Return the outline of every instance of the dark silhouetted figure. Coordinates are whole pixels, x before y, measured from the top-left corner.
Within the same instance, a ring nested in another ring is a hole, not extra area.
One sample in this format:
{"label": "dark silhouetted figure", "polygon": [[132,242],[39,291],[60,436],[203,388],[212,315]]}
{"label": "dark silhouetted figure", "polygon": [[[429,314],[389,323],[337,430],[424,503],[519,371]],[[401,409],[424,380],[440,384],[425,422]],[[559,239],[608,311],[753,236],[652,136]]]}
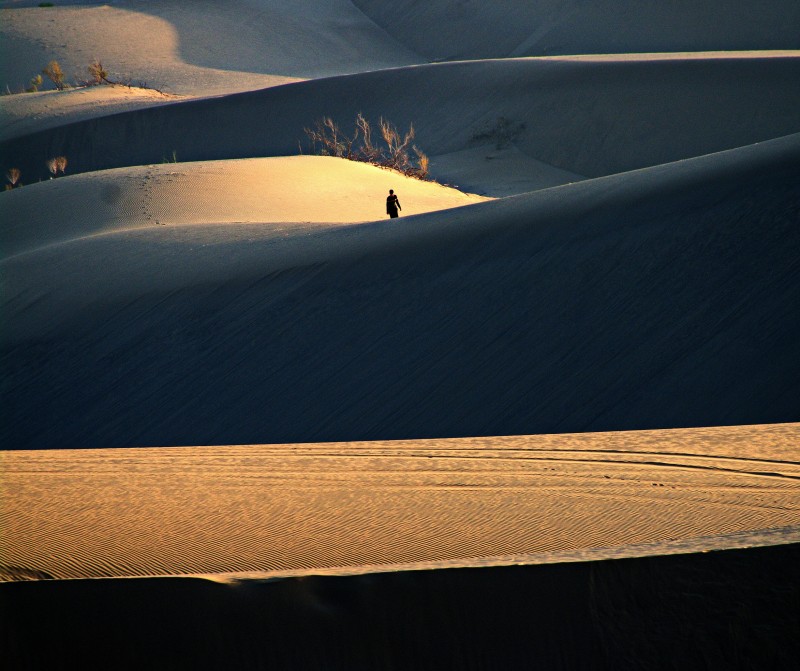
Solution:
{"label": "dark silhouetted figure", "polygon": [[399,216],[397,211],[403,209],[400,205],[398,197],[394,193],[394,191],[390,189],[389,191],[389,195],[386,202],[386,211],[390,218],[396,218]]}

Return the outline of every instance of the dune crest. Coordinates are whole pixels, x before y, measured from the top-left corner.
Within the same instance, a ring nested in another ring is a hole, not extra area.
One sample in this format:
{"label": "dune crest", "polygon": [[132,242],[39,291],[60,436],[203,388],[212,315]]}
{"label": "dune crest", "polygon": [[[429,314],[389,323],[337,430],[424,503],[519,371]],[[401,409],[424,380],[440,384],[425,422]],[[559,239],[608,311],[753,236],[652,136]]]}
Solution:
{"label": "dune crest", "polygon": [[[0,203],[0,211],[7,224],[1,236],[4,257],[95,234],[160,226],[210,224],[348,224],[386,219],[385,200],[391,187],[401,196],[402,215],[407,216],[483,202],[487,199],[435,183],[408,177],[398,172],[340,158],[317,156],[285,157],[187,163],[166,162],[161,164],[88,173],[59,178],[17,190]],[[58,217],[40,206],[43,200],[58,202],[62,210]],[[83,205],[86,201],[93,204],[91,215],[87,215]]]}

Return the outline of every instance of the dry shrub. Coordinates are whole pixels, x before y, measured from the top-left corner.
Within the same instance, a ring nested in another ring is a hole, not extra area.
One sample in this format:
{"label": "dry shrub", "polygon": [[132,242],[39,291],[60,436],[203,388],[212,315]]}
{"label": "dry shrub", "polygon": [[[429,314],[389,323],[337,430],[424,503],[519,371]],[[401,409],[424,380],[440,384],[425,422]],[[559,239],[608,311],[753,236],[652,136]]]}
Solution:
{"label": "dry shrub", "polygon": [[[310,128],[304,129],[310,143],[310,149],[313,154],[339,157],[394,169],[404,174],[426,180],[429,172],[429,159],[419,148],[412,144],[415,134],[413,123],[403,135],[390,121],[380,118],[378,124],[381,137],[385,146],[379,147],[373,143],[372,128],[368,120],[359,112],[356,118],[352,135],[345,134],[331,117],[322,117]],[[412,148],[416,158],[416,164],[410,153]]]}
{"label": "dry shrub", "polygon": [[11,184],[12,189],[19,184],[19,178],[22,177],[22,173],[19,168],[9,168],[8,172],[6,172],[6,178]]}
{"label": "dry shrub", "polygon": [[68,163],[67,157],[63,156],[59,156],[47,160],[46,165],[49,171],[55,178],[59,173],[64,174]]}
{"label": "dry shrub", "polygon": [[58,90],[63,90],[67,87],[64,81],[64,74],[59,63],[53,59],[43,70],[42,73],[50,79],[55,85]]}
{"label": "dry shrub", "polygon": [[43,81],[41,74],[37,74],[31,79],[28,87],[25,92],[33,93],[34,92],[38,92],[40,86],[42,85]]}
{"label": "dry shrub", "polygon": [[108,78],[109,77],[109,73],[100,60],[94,59],[87,67],[90,76],[90,80],[86,83],[89,85],[97,85],[102,83],[113,84]]}

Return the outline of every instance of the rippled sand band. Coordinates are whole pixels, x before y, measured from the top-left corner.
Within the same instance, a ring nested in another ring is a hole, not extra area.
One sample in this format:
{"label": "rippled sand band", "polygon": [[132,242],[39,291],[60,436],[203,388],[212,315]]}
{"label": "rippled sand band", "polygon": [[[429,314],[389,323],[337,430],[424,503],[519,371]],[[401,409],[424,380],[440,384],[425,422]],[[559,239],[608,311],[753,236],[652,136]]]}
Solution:
{"label": "rippled sand band", "polygon": [[634,432],[356,443],[1,452],[3,479],[0,511],[2,580],[305,570],[472,559],[505,555],[558,552],[672,541],[800,524],[800,424]]}

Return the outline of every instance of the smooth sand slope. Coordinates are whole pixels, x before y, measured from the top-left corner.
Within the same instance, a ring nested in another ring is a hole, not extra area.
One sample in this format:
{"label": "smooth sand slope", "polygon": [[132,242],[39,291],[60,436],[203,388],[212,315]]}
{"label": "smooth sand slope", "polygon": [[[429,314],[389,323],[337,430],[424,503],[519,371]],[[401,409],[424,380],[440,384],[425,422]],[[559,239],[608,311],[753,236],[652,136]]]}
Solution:
{"label": "smooth sand slope", "polygon": [[[796,3],[780,0],[754,5],[736,0],[717,0],[699,5],[685,1],[662,7],[646,7],[634,2],[574,3],[530,2],[481,3],[348,1],[294,0],[232,0],[222,3],[207,0],[184,3],[120,0],[108,4],[75,1],[44,9],[32,0],[7,0],[0,3],[3,13],[0,34],[4,46],[0,69],[0,86],[19,92],[48,61],[56,58],[62,65],[69,81],[85,79],[87,62],[99,57],[117,80],[147,84],[179,95],[210,95],[272,86],[296,78],[310,78],[446,59],[502,58],[531,55],[679,51],[794,49],[800,47],[794,27],[800,19]],[[46,119],[80,118],[66,94],[48,111],[39,113],[40,124],[47,125]],[[107,109],[146,105],[146,99],[124,101],[106,89],[103,104]],[[0,120],[16,123],[26,118],[6,99],[0,102]]]}
{"label": "smooth sand slope", "polygon": [[432,157],[433,176],[477,194],[504,195],[635,169],[740,146],[800,131],[800,56],[760,58],[751,54],[733,54],[725,58],[582,60],[513,59],[429,65],[315,80],[209,100],[191,101],[109,116],[50,129],[0,143],[4,166],[20,168],[27,183],[46,176],[45,159],[55,155],[67,155],[73,172],[161,162],[174,151],[182,161],[298,154],[305,128],[324,115],[333,117],[348,133],[359,111],[376,125],[379,118],[388,118],[403,130],[414,123],[417,145]]}
{"label": "smooth sand slope", "polygon": [[202,0],[185,3],[130,0],[112,3],[80,2],[51,8],[19,7],[20,3],[4,3],[1,33],[4,44],[0,83],[15,92],[51,60],[58,60],[69,82],[86,77],[86,66],[94,59],[101,59],[115,80],[143,82],[174,94],[220,94],[269,86],[291,79],[323,76],[422,62],[420,58],[404,47],[346,0],[307,0],[301,4],[286,0],[228,0],[224,3]]}
{"label": "smooth sand slope", "polygon": [[[295,156],[279,158],[247,159],[190,163],[169,163],[88,173],[65,177],[15,190],[0,206],[4,222],[3,253],[10,256],[98,234],[171,225],[267,223],[292,224],[292,227],[272,227],[276,237],[298,230],[296,224],[356,223],[386,218],[385,200],[390,188],[401,194],[402,215],[406,216],[483,202],[486,198],[466,194],[439,184],[412,178],[395,171],[333,157]],[[42,202],[58,203],[59,216],[55,216]],[[86,203],[93,204],[87,212]]]}
{"label": "smooth sand slope", "polygon": [[431,59],[441,60],[501,58],[537,55],[630,53],[656,51],[680,51],[739,50],[800,48],[800,38],[795,27],[800,24],[800,7],[791,0],[768,0],[757,5],[739,0],[714,0],[700,3],[689,0],[672,0],[667,3],[643,3],[636,0],[594,0],[590,3],[576,0],[507,0],[499,4],[468,0],[464,2],[399,0],[389,3],[382,0],[353,0],[354,5],[409,47]]}
{"label": "smooth sand slope", "polygon": [[[670,551],[671,541],[682,540],[682,551],[714,548],[709,537],[718,536],[721,546],[736,544],[736,534],[751,533],[745,543],[757,545],[760,530],[784,528],[784,537],[800,539],[800,468],[795,449],[800,439],[800,424],[659,431],[387,442],[103,450],[18,451],[1,453],[4,482],[0,510],[4,538],[0,552],[0,579],[71,578],[237,573],[278,575],[340,568],[364,572],[406,564],[413,568],[555,561],[570,551],[574,560],[604,547],[606,557]],[[649,549],[629,547],[653,543]]]}
{"label": "smooth sand slope", "polygon": [[201,97],[264,88],[302,79],[424,62],[345,0],[295,2],[284,1],[232,0],[222,3],[203,0],[187,3],[131,1],[110,3],[82,2],[42,9],[32,2],[3,2],[0,35],[3,57],[0,61],[0,87],[18,94],[49,61],[57,59],[70,85],[88,79],[87,65],[97,58],[105,64],[111,80],[131,84],[134,88],[102,86],[88,90],[79,89],[53,94],[54,86],[46,77],[39,93],[0,97],[0,138],[16,137],[29,132],[111,113],[151,106],[189,97]]}
{"label": "smooth sand slope", "polygon": [[797,421],[798,375],[798,234],[800,137],[792,136],[742,149],[506,199],[396,221],[275,234],[275,225],[160,226],[80,239],[17,255],[2,261],[8,326],[3,333],[3,404],[14,421],[3,424],[4,445],[33,448],[255,443],[518,434]]}

